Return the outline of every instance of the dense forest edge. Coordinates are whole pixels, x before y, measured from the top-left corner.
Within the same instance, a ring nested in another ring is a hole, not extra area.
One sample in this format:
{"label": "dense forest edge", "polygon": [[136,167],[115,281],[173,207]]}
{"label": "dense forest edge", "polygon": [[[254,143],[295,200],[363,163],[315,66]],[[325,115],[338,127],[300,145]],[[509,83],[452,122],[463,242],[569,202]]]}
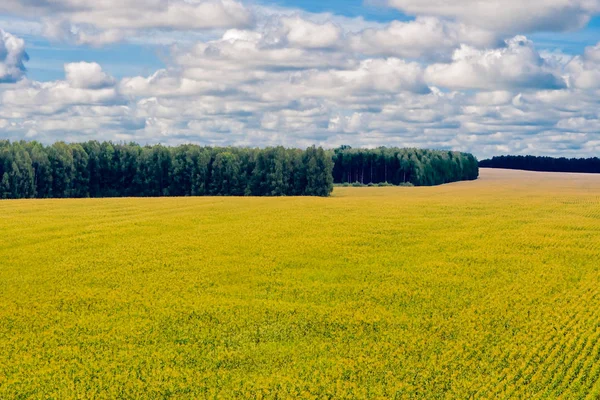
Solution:
{"label": "dense forest edge", "polygon": [[461,181],[478,179],[479,174],[478,161],[472,154],[458,152],[408,148],[400,148],[354,149],[348,146],[343,146],[334,150],[333,155],[334,162],[333,179],[336,184],[358,184],[362,185],[431,186]]}
{"label": "dense forest edge", "polygon": [[267,148],[205,147],[190,144],[171,147],[161,145],[143,146],[133,143],[125,144],[91,141],[83,143],[70,143],[58,142],[48,146],[35,141],[11,142],[3,139],[0,143],[0,199],[40,198],[72,198],[197,196],[329,196],[333,190],[334,183],[361,185],[403,185],[428,186],[464,180],[473,180],[478,178],[478,161],[470,154],[455,152],[397,148],[355,149],[345,146],[330,151],[313,145],[305,150],[276,147]]}
{"label": "dense forest edge", "polygon": [[522,170],[542,172],[557,172],[580,173],[600,173],[600,159],[596,157],[592,158],[556,158],[544,156],[497,156],[490,159],[483,160],[479,162],[479,166],[483,168],[493,168]]}

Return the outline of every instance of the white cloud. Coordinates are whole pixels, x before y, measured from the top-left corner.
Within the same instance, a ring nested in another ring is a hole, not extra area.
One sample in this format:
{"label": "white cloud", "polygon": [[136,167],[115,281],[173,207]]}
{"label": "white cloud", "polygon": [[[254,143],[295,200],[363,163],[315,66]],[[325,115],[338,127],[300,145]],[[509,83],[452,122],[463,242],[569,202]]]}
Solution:
{"label": "white cloud", "polygon": [[14,118],[25,118],[39,114],[54,114],[76,105],[88,105],[113,104],[119,101],[119,96],[114,85],[114,79],[103,72],[100,66],[94,63],[65,64],[66,81],[37,82],[24,79],[15,85],[11,86],[0,92],[0,115],[10,116]]}
{"label": "white cloud", "polygon": [[195,1],[175,0],[166,1],[160,0],[109,0],[95,1],[73,0],[56,0],[52,1],[34,0],[24,2],[20,0],[3,0],[0,4],[0,12],[32,19],[43,18],[45,25],[44,33],[49,37],[55,39],[74,39],[77,43],[99,45],[122,40],[130,32],[157,29],[184,31],[214,29],[252,26],[254,19],[252,13],[238,1],[230,0],[199,0]]}
{"label": "white cloud", "polygon": [[300,79],[298,84],[306,86],[308,93],[326,96],[346,96],[359,94],[370,95],[377,93],[395,93],[406,91],[423,94],[428,93],[430,88],[424,83],[423,72],[420,65],[416,63],[408,63],[398,58],[389,58],[387,59],[369,59],[362,61],[356,69],[338,70],[310,73],[306,80]]}
{"label": "white cloud", "polygon": [[327,22],[322,24],[319,24],[297,17],[281,19],[282,24],[288,44],[295,47],[314,49],[325,48],[330,48],[338,45],[342,35],[341,29],[336,25],[331,22]]}
{"label": "white cloud", "polygon": [[[225,32],[222,38],[217,40],[197,43],[192,49],[182,51],[175,55],[177,64],[187,67],[195,67],[208,69],[212,71],[227,71],[260,69],[279,70],[294,70],[312,68],[321,68],[342,67],[357,64],[343,52],[334,52],[318,48],[334,44],[331,38],[319,39],[309,36],[302,40],[298,37],[290,42],[289,35],[293,30],[287,29],[283,31],[279,27],[271,31],[263,32],[240,30],[229,30]],[[296,21],[294,25],[306,27],[308,23],[300,23]]]}
{"label": "white cloud", "polygon": [[369,121],[367,116],[362,113],[355,112],[350,115],[335,115],[330,117],[328,127],[328,131],[333,132],[350,133],[359,132],[369,128],[368,127]]}
{"label": "white cloud", "polygon": [[17,81],[23,77],[25,73],[25,69],[24,62],[28,61],[28,56],[25,50],[25,44],[22,39],[0,29],[0,83],[11,82]]}
{"label": "white cloud", "polygon": [[426,15],[452,18],[468,24],[504,33],[526,33],[538,31],[564,31],[583,27],[595,13],[600,12],[600,0],[458,0],[454,1],[442,0],[387,0],[387,4],[404,12],[415,15]]}
{"label": "white cloud", "polygon": [[130,35],[134,35],[134,30],[128,30],[114,29],[102,30],[76,27],[65,21],[60,21],[46,20],[43,27],[43,34],[50,39],[68,42],[73,42],[79,45],[89,45],[99,47],[104,45],[121,41],[126,37]]}
{"label": "white cloud", "polygon": [[464,45],[454,53],[452,62],[448,64],[433,64],[428,67],[426,73],[426,80],[434,85],[460,90],[467,89],[495,90],[512,89],[558,89],[566,86],[564,79],[560,76],[560,72],[548,65],[535,49],[532,42],[521,35],[507,41],[504,48],[488,50],[481,50]]}
{"label": "white cloud", "polygon": [[363,54],[376,55],[387,55],[400,57],[433,59],[446,58],[458,47],[462,44],[467,44],[479,47],[493,46],[499,43],[496,35],[488,31],[462,24],[445,21],[430,17],[420,17],[415,20],[407,22],[393,21],[385,29],[367,29],[350,37],[349,42],[352,49]]}
{"label": "white cloud", "polygon": [[586,48],[586,49],[583,55],[575,57],[566,67],[568,73],[571,86],[582,89],[600,89],[600,43],[595,46]]}
{"label": "white cloud", "polygon": [[[196,96],[212,92],[225,91],[228,86],[218,81],[209,79],[203,80],[189,79],[180,75],[178,70],[160,70],[148,78],[140,77],[124,78],[120,83],[119,88],[121,93],[127,96],[138,97],[153,97],[158,96],[165,97]],[[222,77],[226,80],[226,75]]]}
{"label": "white cloud", "polygon": [[65,64],[66,81],[74,88],[91,89],[99,89],[115,85],[115,80],[103,71],[101,66],[96,63],[80,62],[78,63],[71,63]]}
{"label": "white cloud", "polygon": [[[539,53],[530,41],[520,36],[498,45],[496,32],[443,18],[421,17],[413,21],[383,25],[322,14],[314,15],[293,10],[270,14],[263,10],[255,27],[230,29],[203,34],[185,34],[155,30],[152,34],[178,42],[165,58],[165,68],[143,76],[128,76],[116,81],[96,63],[65,63],[65,79],[39,83],[22,77],[23,69],[0,86],[0,125],[6,138],[35,138],[43,141],[105,139],[174,144],[190,141],[205,144],[263,146],[268,145],[305,146],[313,144],[367,146],[389,145],[443,148],[473,151],[481,158],[501,152],[591,155],[600,145],[598,134],[600,93],[596,76],[600,59],[599,46],[589,48],[577,58],[556,51]],[[96,44],[140,36],[142,31],[65,23],[55,17],[54,34],[83,44],[87,39]],[[24,53],[24,42],[17,46]],[[72,1],[69,10],[77,8]]]}

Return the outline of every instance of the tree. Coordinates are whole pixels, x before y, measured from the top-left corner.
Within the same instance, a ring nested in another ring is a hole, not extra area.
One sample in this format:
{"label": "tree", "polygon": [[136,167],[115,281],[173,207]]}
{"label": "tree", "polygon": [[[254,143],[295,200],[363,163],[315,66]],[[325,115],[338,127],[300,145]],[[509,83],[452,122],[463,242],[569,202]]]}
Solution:
{"label": "tree", "polygon": [[72,191],[71,196],[80,198],[89,197],[90,170],[88,169],[89,159],[88,155],[80,144],[71,144],[71,150],[73,157],[73,172]]}
{"label": "tree", "polygon": [[335,183],[356,182],[360,184],[385,182],[397,184],[411,183],[415,185],[435,185],[467,179],[476,179],[478,175],[478,168],[475,158],[470,154],[454,152],[412,149],[380,148],[374,150],[364,149],[354,149],[344,146],[334,150],[334,163],[333,175]]}
{"label": "tree", "polygon": [[304,163],[306,170],[307,185],[305,191],[305,195],[314,196],[320,196],[325,197],[330,195],[333,190],[333,177],[332,173],[334,165],[333,166],[332,154],[326,152],[321,148],[317,149],[314,145],[306,150],[304,158]]}
{"label": "tree", "polygon": [[[201,147],[194,145],[184,145],[172,148],[159,145],[142,147],[134,143],[124,144],[91,141],[79,144],[59,142],[47,147],[37,142],[18,142],[0,141],[0,197],[6,198],[95,197],[152,196],[247,195],[270,196],[305,195],[328,196],[332,191],[334,153],[315,147],[304,150],[279,147],[262,149]],[[377,173],[371,153],[369,179],[375,180]],[[363,170],[360,174],[364,177],[364,164],[358,163],[350,167]],[[352,152],[347,160],[354,161],[359,150]],[[345,170],[339,176],[346,176]]]}
{"label": "tree", "polygon": [[52,197],[52,167],[46,150],[43,145],[37,142],[32,142],[24,144],[30,156],[34,174],[34,182],[36,197],[39,198],[48,198]]}
{"label": "tree", "polygon": [[74,169],[73,162],[73,155],[69,146],[63,142],[58,142],[48,148],[48,156],[52,171],[52,196],[56,198],[72,197],[72,186]]}
{"label": "tree", "polygon": [[236,155],[229,151],[218,152],[214,159],[212,178],[211,193],[212,195],[221,196],[238,196],[243,194],[239,187],[238,177],[240,172],[239,167],[239,160]]}
{"label": "tree", "polygon": [[102,174],[100,162],[101,145],[96,141],[91,141],[82,144],[82,147],[88,156],[88,174],[89,180],[88,185],[89,197],[101,197],[102,195],[101,187],[102,183]]}
{"label": "tree", "polygon": [[0,197],[4,199],[12,198],[12,194],[9,175],[8,172],[4,172],[2,176],[2,179],[0,183]]}
{"label": "tree", "polygon": [[35,185],[35,175],[30,156],[23,144],[24,143],[13,143],[11,148],[12,152],[12,160],[9,177],[12,193],[10,198],[30,198],[34,197],[36,192]]}

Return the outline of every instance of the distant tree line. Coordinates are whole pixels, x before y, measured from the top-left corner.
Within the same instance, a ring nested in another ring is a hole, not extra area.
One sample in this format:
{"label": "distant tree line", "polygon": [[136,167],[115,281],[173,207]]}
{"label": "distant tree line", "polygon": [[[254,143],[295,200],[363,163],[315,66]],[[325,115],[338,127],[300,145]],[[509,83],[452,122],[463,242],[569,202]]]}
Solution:
{"label": "distant tree line", "polygon": [[478,178],[479,172],[477,160],[472,154],[458,152],[415,149],[388,148],[366,149],[355,149],[348,146],[343,146],[334,150],[334,164],[333,174],[335,183],[347,183],[374,184],[387,183],[395,185],[410,184],[417,186],[430,186],[465,180],[474,180]]}
{"label": "distant tree line", "polygon": [[464,180],[473,180],[478,178],[478,163],[473,155],[459,152],[393,148],[365,149],[353,149],[347,146],[330,151],[312,146],[305,150],[276,147],[271,148],[203,147],[195,145],[184,145],[173,147],[90,141],[70,144],[59,142],[46,146],[38,142],[13,142],[0,140],[0,198],[8,199],[33,198],[135,197],[186,196],[329,196],[333,189],[333,183],[413,185],[428,186]]}
{"label": "distant tree line", "polygon": [[480,167],[487,168],[493,168],[514,169],[545,172],[561,172],[584,173],[600,173],[600,159],[596,157],[587,159],[542,157],[534,156],[498,156],[491,159],[483,160],[479,163]]}
{"label": "distant tree line", "polygon": [[221,148],[190,145],[167,147],[160,145],[142,147],[136,143],[120,144],[94,141],[70,144],[59,142],[49,146],[36,142],[18,142],[0,141],[0,198],[64,198],[103,197],[214,196],[328,196],[333,189],[332,171],[333,165],[331,153],[320,148],[313,147],[303,150],[280,147],[261,149],[226,147]]}

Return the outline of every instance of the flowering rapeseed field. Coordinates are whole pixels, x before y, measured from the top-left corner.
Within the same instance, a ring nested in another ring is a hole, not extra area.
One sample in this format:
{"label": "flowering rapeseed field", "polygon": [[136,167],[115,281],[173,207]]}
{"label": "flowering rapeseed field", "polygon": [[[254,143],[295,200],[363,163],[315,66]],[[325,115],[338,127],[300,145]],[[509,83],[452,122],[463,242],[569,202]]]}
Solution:
{"label": "flowering rapeseed field", "polygon": [[528,398],[578,398],[600,396],[600,177],[482,170],[481,180],[430,188],[336,188],[332,198],[187,198],[2,201],[0,207],[0,398]]}

